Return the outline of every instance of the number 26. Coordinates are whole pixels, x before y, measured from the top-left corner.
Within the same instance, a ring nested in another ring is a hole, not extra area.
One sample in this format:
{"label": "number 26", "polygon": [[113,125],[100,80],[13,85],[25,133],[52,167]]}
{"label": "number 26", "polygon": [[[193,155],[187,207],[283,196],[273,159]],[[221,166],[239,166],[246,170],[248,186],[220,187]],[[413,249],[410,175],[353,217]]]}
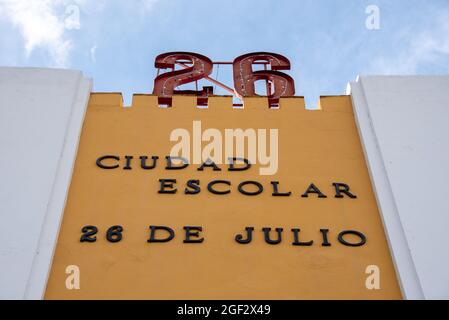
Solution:
{"label": "number 26", "polygon": [[[267,96],[270,102],[270,105],[278,102],[280,97],[287,96],[293,96],[295,93],[295,87],[293,78],[278,70],[290,70],[290,61],[285,57],[279,54],[266,52],[255,52],[236,57],[232,63],[233,67],[234,90],[234,94],[241,99],[244,97],[257,96],[255,86],[255,82],[259,80],[265,80],[267,84]],[[197,96],[199,102],[204,102],[209,95],[213,94],[213,87],[204,87],[200,90],[176,90],[177,87],[184,84],[195,82],[202,79],[209,79],[209,76],[212,72],[214,63],[206,56],[190,52],[169,52],[157,56],[155,60],[155,67],[159,69],[172,69],[172,71],[166,72],[157,76],[154,81],[154,85],[153,94],[157,95],[160,104],[164,104],[171,105],[172,96],[176,94],[193,94]],[[254,71],[253,66],[258,63],[262,63],[266,66],[270,64],[271,70],[262,70]],[[175,70],[175,64],[185,68],[180,70]]]}
{"label": "number 26", "polygon": [[[84,226],[81,230],[82,234],[80,238],[80,242],[96,242],[97,239],[96,234],[98,233],[98,229],[96,226],[88,225]],[[121,241],[123,236],[122,237],[123,228],[122,226],[116,225],[109,228],[106,233],[106,238],[108,241],[113,243]]]}

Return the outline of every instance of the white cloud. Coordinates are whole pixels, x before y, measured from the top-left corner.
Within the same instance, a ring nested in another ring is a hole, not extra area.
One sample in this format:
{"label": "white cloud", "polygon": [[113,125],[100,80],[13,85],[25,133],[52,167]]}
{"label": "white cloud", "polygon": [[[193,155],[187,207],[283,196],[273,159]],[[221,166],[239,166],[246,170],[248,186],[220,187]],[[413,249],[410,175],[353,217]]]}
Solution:
{"label": "white cloud", "polygon": [[[64,16],[65,9],[69,3],[65,0],[0,0],[0,17],[6,17],[15,27],[19,29],[24,40],[24,44],[27,57],[38,47],[47,50],[52,60],[52,65],[60,67],[67,66],[69,55],[73,45],[66,33],[66,16]],[[83,5],[86,0],[71,1],[72,4]]]}
{"label": "white cloud", "polygon": [[[409,32],[410,41],[405,49],[398,52],[394,55],[389,54],[388,57],[382,56],[373,61],[370,69],[370,73],[385,74],[416,74],[420,65],[437,63],[439,59],[443,55],[449,55],[449,11],[439,15],[436,21],[436,25],[431,29],[424,30],[417,33]],[[445,70],[449,70],[448,65]]]}

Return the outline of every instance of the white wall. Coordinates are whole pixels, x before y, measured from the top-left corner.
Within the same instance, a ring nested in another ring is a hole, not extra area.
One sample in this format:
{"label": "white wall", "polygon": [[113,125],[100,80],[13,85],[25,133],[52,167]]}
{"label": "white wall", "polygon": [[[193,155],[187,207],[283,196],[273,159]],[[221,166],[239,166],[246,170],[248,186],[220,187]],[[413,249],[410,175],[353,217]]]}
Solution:
{"label": "white wall", "polygon": [[39,299],[43,296],[57,238],[73,167],[80,134],[92,82],[82,76],[81,72],[68,70],[25,68],[0,68],[0,243],[0,299]]}
{"label": "white wall", "polygon": [[374,77],[362,77],[348,86],[353,102],[356,119],[385,228],[404,295],[410,299],[449,299],[449,237],[447,233],[449,228],[449,76],[376,76]]}

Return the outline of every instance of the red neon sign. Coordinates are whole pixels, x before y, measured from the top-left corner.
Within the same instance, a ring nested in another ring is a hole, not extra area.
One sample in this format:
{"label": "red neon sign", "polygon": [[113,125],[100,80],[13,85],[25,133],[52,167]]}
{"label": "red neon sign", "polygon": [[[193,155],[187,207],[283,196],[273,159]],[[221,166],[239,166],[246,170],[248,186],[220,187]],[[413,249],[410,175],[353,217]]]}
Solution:
{"label": "red neon sign", "polygon": [[[292,77],[277,70],[290,70],[290,61],[285,57],[279,54],[264,52],[258,52],[246,54],[235,58],[232,63],[224,62],[213,62],[207,57],[200,54],[188,52],[169,52],[157,56],[155,60],[155,67],[159,69],[171,69],[173,70],[159,75],[155,79],[153,93],[159,97],[159,103],[164,104],[171,105],[173,95],[180,94],[193,94],[197,96],[199,105],[207,105],[207,97],[213,93],[213,87],[207,85],[201,89],[191,90],[175,90],[178,86],[204,79],[208,80],[216,84],[229,91],[240,99],[251,96],[257,96],[255,86],[255,82],[259,80],[265,80],[267,87],[267,96],[269,100],[270,106],[277,104],[280,97],[287,96],[293,96],[295,93],[294,81]],[[212,72],[214,64],[233,64],[234,89],[231,88],[209,77]],[[264,64],[265,70],[253,71],[253,64]],[[180,70],[175,70],[175,64],[184,68]],[[268,64],[272,70],[265,69]]]}

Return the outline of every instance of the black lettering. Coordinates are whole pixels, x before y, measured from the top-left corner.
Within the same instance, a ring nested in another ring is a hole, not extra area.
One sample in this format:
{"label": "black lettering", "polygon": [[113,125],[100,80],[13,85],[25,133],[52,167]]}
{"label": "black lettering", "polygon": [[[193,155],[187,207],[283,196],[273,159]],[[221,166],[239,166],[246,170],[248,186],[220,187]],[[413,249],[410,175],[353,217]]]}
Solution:
{"label": "black lettering", "polygon": [[321,245],[324,246],[331,246],[331,243],[329,243],[327,233],[328,235],[329,229],[320,229],[320,231],[322,235],[322,239],[323,241]]}
{"label": "black lettering", "polygon": [[273,187],[273,191],[272,196],[290,196],[292,192],[291,191],[287,192],[279,192],[279,191],[278,187],[279,183],[278,181],[271,181],[271,183]]}
{"label": "black lettering", "polygon": [[282,234],[283,228],[276,228],[275,231],[276,231],[278,235],[276,240],[272,240],[270,237],[271,228],[263,228],[262,230],[264,234],[264,236],[266,243],[273,245],[277,245],[277,244],[281,243],[282,239]]}
{"label": "black lettering", "polygon": [[118,161],[120,160],[120,157],[112,155],[104,155],[106,156],[99,157],[96,161],[96,165],[101,168],[104,169],[114,169],[119,167],[119,164],[111,165],[107,165],[103,164],[103,160],[112,159]]}
{"label": "black lettering", "polygon": [[124,165],[123,170],[130,170],[132,169],[131,165],[131,161],[133,158],[133,156],[130,156],[126,155],[125,158],[126,159],[125,166]]}
{"label": "black lettering", "polygon": [[[164,168],[167,170],[180,170],[185,168],[189,166],[188,160],[182,157],[176,157],[166,156],[165,159],[166,157],[167,166]],[[175,166],[174,164],[173,164],[173,160],[179,160],[183,163],[180,165]]]}
{"label": "black lettering", "polygon": [[218,191],[213,188],[216,184],[224,184],[230,186],[231,186],[231,182],[226,180],[214,180],[209,183],[207,187],[210,192],[214,194],[221,195],[227,194],[231,192],[230,190]]}
{"label": "black lettering", "polygon": [[[253,196],[257,195],[263,192],[264,188],[263,187],[259,182],[255,181],[244,181],[238,185],[238,191],[244,195]],[[256,191],[245,191],[243,187],[250,184],[253,185],[254,185],[258,188],[257,189]]]}
{"label": "black lettering", "polygon": [[[229,166],[228,171],[241,171],[248,170],[251,166],[251,164],[248,159],[236,157],[228,158],[229,162]],[[237,167],[235,166],[236,162],[237,161],[243,161],[245,165],[246,166],[241,166]]]}
{"label": "black lettering", "polygon": [[[178,181],[175,179],[161,179],[159,180],[160,184],[160,188],[158,192],[158,193],[163,194],[175,194],[177,191],[177,189],[172,189],[174,188],[174,184]],[[171,189],[172,190],[167,190],[167,189]]]}
{"label": "black lettering", "polygon": [[204,240],[204,238],[194,239],[190,239],[193,237],[198,238],[200,235],[200,231],[202,231],[202,227],[190,226],[186,226],[184,227],[185,233],[185,240],[182,242],[187,243],[202,243]]}
{"label": "black lettering", "polygon": [[[347,230],[339,233],[338,237],[338,241],[342,244],[346,246],[350,246],[354,247],[363,246],[366,242],[367,240],[364,234],[358,231],[351,230]],[[359,242],[355,243],[349,242],[344,239],[344,236],[349,234],[352,235],[353,235],[359,238],[360,240]]]}
{"label": "black lettering", "polygon": [[[165,226],[149,226],[150,232],[150,236],[148,240],[146,241],[149,243],[153,243],[155,242],[162,243],[171,241],[174,237],[175,235],[174,230],[170,228]],[[167,232],[168,234],[168,236],[164,238],[161,238],[157,239],[156,236],[156,231],[158,230],[162,230]]]}
{"label": "black lettering", "polygon": [[212,167],[213,169],[213,171],[221,171],[221,170],[214,162],[209,159],[208,158],[197,170],[199,171],[203,171],[205,167]]}
{"label": "black lettering", "polygon": [[318,198],[327,198],[327,196],[320,191],[313,183],[311,183],[307,190],[306,190],[304,194],[300,195],[302,196],[300,197],[307,198],[309,193],[313,193],[318,194]]}
{"label": "black lettering", "polygon": [[147,170],[154,169],[156,166],[157,159],[159,159],[159,157],[157,156],[152,156],[153,163],[149,166],[146,164],[146,160],[149,158],[146,156],[140,156],[141,164],[141,168]]}
{"label": "black lettering", "polygon": [[96,226],[88,225],[89,226],[84,226],[81,231],[83,233],[80,239],[80,242],[96,242],[96,235],[98,231],[98,229]]}
{"label": "black lettering", "polygon": [[313,244],[313,240],[306,242],[301,242],[299,239],[299,237],[300,229],[296,228],[291,229],[292,233],[293,231],[294,239],[294,243],[293,241],[292,245],[297,246],[312,246]]}
{"label": "black lettering", "polygon": [[240,234],[236,235],[235,240],[237,242],[241,244],[247,244],[251,242],[252,240],[252,234],[254,230],[254,228],[252,227],[246,227],[245,229],[247,236],[246,234],[246,239],[243,239],[243,235]]}
{"label": "black lettering", "polygon": [[187,186],[185,189],[185,194],[189,194],[191,195],[200,193],[201,189],[199,185],[200,183],[200,181],[198,180],[188,180],[187,182]]}
{"label": "black lettering", "polygon": [[350,189],[348,185],[343,183],[333,183],[334,187],[335,187],[336,193],[335,198],[341,198],[345,197],[342,195],[345,194],[350,198],[354,198],[353,199],[357,198],[357,196],[351,193],[349,190]]}
{"label": "black lettering", "polygon": [[113,243],[118,242],[122,240],[122,236],[123,228],[122,226],[116,225],[117,226],[113,226],[108,229],[106,234],[106,238],[108,241]]}

